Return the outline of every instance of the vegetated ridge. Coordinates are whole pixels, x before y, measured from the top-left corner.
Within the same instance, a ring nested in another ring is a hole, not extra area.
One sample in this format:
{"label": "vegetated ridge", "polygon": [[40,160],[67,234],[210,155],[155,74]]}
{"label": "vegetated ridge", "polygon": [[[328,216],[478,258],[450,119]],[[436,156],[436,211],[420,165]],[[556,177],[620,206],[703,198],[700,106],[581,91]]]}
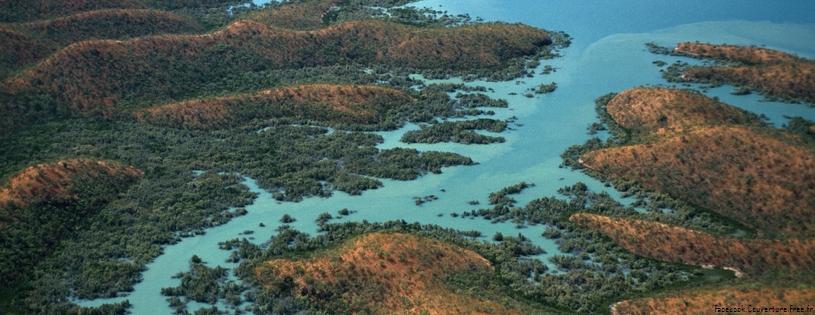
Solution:
{"label": "vegetated ridge", "polygon": [[[790,120],[796,125],[787,132],[766,126],[758,116],[706,97],[697,92],[655,88],[633,90],[598,98],[598,113],[611,132],[613,137],[604,143],[598,139],[570,149],[564,157],[572,160],[574,152],[582,152],[576,162],[590,169],[588,173],[618,182],[622,180],[693,203],[703,215],[708,209],[756,230],[758,238],[742,238],[738,230],[731,236],[719,236],[653,221],[582,213],[571,215],[571,221],[604,234],[633,253],[661,260],[712,267],[716,266],[735,269],[737,277],[744,272],[748,277],[715,287],[707,286],[699,293],[687,292],[620,302],[611,306],[612,314],[710,313],[714,306],[737,307],[759,302],[759,295],[769,291],[780,292],[765,301],[789,305],[799,303],[812,294],[802,283],[812,282],[812,266],[815,262],[815,222],[812,218],[815,203],[815,151],[808,134],[811,123],[799,117]],[[793,56],[764,49],[751,50],[734,47],[703,46],[690,48],[681,45],[674,51],[679,55],[718,58],[731,67],[754,67],[766,70],[779,65],[794,67],[788,63],[811,63]],[[688,78],[688,70],[709,68],[677,64],[665,74],[669,80],[681,73]],[[794,90],[777,90],[779,97],[794,98]],[[732,290],[733,285],[749,286],[749,290]],[[651,47],[654,53],[673,53]],[[726,292],[727,297],[722,299],[719,292]],[[771,97],[767,90],[758,90]]]}
{"label": "vegetated ridge", "polygon": [[[312,66],[364,63],[423,69],[436,68],[459,70],[500,68],[508,59],[535,54],[540,48],[552,42],[545,31],[522,25],[493,23],[442,29],[421,28],[376,21],[354,21],[314,31],[297,31],[280,29],[249,21],[240,21],[214,33],[202,35],[182,35],[143,37],[125,41],[104,40],[75,43],[46,59],[24,73],[6,80],[0,87],[5,123],[14,126],[33,108],[46,108],[53,112],[68,112],[81,115],[116,117],[121,113],[116,103],[125,100],[140,108],[152,103],[171,103],[175,99],[183,97],[188,88],[231,73],[272,69],[291,69]],[[37,94],[39,106],[24,106],[33,94]]]}
{"label": "vegetated ridge", "polygon": [[247,14],[247,15],[241,19],[256,21],[271,26],[291,29],[304,30],[318,29],[324,25],[323,17],[342,0],[318,0],[316,1],[308,1],[282,5],[270,10],[261,10]]}
{"label": "vegetated ridge", "polygon": [[[330,196],[335,189],[353,194],[383,186],[377,178],[411,180],[428,172],[439,173],[443,167],[474,164],[471,159],[452,153],[399,148],[377,150],[382,137],[374,133],[348,132],[326,133],[325,128],[298,125],[287,113],[274,113],[282,103],[295,105],[297,119],[323,119],[369,123],[397,115],[419,122],[484,113],[479,109],[463,109],[442,92],[425,93],[351,84],[380,84],[406,88],[417,83],[406,74],[424,71],[478,77],[519,75],[548,49],[549,33],[531,27],[498,23],[446,28],[423,28],[381,21],[355,21],[308,31],[279,28],[252,21],[239,21],[208,34],[126,33],[109,32],[113,38],[97,37],[91,29],[117,27],[115,19],[140,21],[141,13],[157,17],[147,28],[166,22],[167,13],[149,10],[183,8],[173,12],[210,29],[225,24],[222,14],[201,6],[226,3],[222,0],[140,1],[51,1],[0,2],[0,20],[19,24],[1,26],[21,41],[35,40],[58,52],[39,55],[30,62],[45,58],[35,65],[21,64],[0,85],[0,120],[10,137],[0,137],[4,174],[13,173],[34,161],[50,161],[72,157],[108,157],[145,169],[145,180],[124,176],[90,176],[80,171],[72,175],[50,174],[42,189],[28,189],[31,195],[44,191],[54,202],[25,197],[4,204],[0,232],[0,283],[9,284],[0,291],[0,313],[29,314],[125,313],[127,301],[92,309],[76,306],[76,301],[118,296],[133,290],[147,264],[161,254],[162,248],[246,213],[245,207],[257,196],[241,183],[243,176],[252,177],[278,201],[298,201],[307,196]],[[243,119],[263,119],[281,114],[285,119],[262,132],[252,132],[270,125],[261,122],[243,129],[189,131],[165,126],[207,129],[241,123]],[[472,269],[453,269],[451,274],[464,278],[477,271],[481,282],[492,269],[474,263]],[[203,105],[223,108],[224,120],[204,121]],[[152,110],[164,118],[191,118],[182,122],[147,124],[133,118],[154,118]],[[503,309],[499,303],[475,299],[482,311]],[[208,23],[199,14],[218,14],[217,23]],[[442,290],[435,300],[447,300],[448,293]],[[58,165],[69,169],[73,159]],[[448,268],[470,267],[451,263]],[[507,258],[514,262],[521,251]],[[11,197],[25,193],[4,192]],[[454,263],[463,261],[451,253]],[[391,103],[401,106],[392,112]],[[207,170],[199,175],[190,170]],[[500,291],[492,287],[481,292]]]}
{"label": "vegetated ridge", "polygon": [[766,233],[808,236],[815,234],[815,220],[812,214],[815,202],[815,152],[795,146],[764,133],[740,126],[721,126],[702,129],[651,144],[632,145],[590,152],[583,156],[584,163],[593,169],[608,175],[637,181],[646,188],[665,192],[685,200],[692,200],[699,205],[713,210]]}
{"label": "vegetated ridge", "polygon": [[[653,117],[674,115],[673,121],[699,122],[694,129],[654,141],[588,152],[582,159],[584,164],[595,170],[611,176],[637,181],[646,188],[668,193],[684,200],[692,200],[697,204],[732,218],[766,233],[807,236],[815,235],[815,220],[812,215],[815,204],[815,151],[795,145],[794,139],[781,133],[740,125],[724,125],[723,122],[753,121],[728,105],[711,101],[692,103],[679,102],[675,103],[662,102],[671,95],[683,96],[689,93],[675,90],[655,89],[649,92],[639,91],[621,93],[609,102],[607,112],[624,126],[635,130],[639,128],[654,129]],[[681,109],[703,114],[691,119],[680,118],[690,116],[676,113]],[[655,104],[646,110],[633,110],[646,107],[641,104]],[[633,98],[631,94],[647,96],[649,98]]]}
{"label": "vegetated ridge", "polygon": [[198,99],[151,108],[136,113],[138,119],[154,124],[189,129],[208,129],[229,127],[258,118],[278,118],[287,117],[310,120],[356,124],[374,124],[382,122],[384,112],[396,105],[417,101],[399,90],[373,86],[353,86],[317,84],[278,88],[254,93],[210,99]]}
{"label": "vegetated ridge", "polygon": [[742,110],[732,106],[709,98],[699,93],[688,90],[679,90],[663,88],[634,88],[622,92],[615,96],[606,106],[606,110],[616,122],[625,128],[640,135],[646,135],[655,132],[659,134],[672,134],[686,129],[692,126],[714,124],[748,124],[752,117]]}
{"label": "vegetated ridge", "polygon": [[776,268],[786,268],[791,271],[810,270],[815,261],[815,238],[786,240],[746,239],[731,237],[718,237],[702,232],[676,227],[657,222],[623,218],[617,218],[585,213],[571,215],[570,220],[593,230],[600,231],[630,251],[640,255],[666,261],[705,266],[730,267],[751,274],[760,274]]}
{"label": "vegetated ridge", "polygon": [[73,43],[89,40],[112,39],[121,39],[162,34],[195,33],[203,31],[202,27],[189,18],[168,12],[154,10],[134,9],[106,9],[79,13],[72,15],[49,20],[12,24],[0,24],[0,32],[5,40],[0,46],[0,52],[4,53],[2,64],[5,68],[0,74],[0,79],[4,79],[6,75],[25,66],[39,61],[63,47]]}
{"label": "vegetated ridge", "polygon": [[792,62],[801,59],[790,54],[765,48],[730,45],[719,45],[695,43],[686,42],[678,44],[675,50],[678,52],[710,58],[735,61],[751,65],[766,63]]}
{"label": "vegetated ridge", "polygon": [[0,283],[11,284],[43,258],[61,241],[82,225],[120,192],[143,176],[142,171],[116,162],[76,159],[32,166],[9,179],[0,193],[0,258]]}
{"label": "vegetated ridge", "polygon": [[35,62],[47,56],[49,47],[43,43],[30,38],[24,34],[5,25],[0,25],[0,58],[0,79],[4,78],[12,69],[23,66],[27,64]]}
{"label": "vegetated ridge", "polygon": [[815,61],[797,57],[792,55],[764,48],[690,43],[681,43],[676,47],[676,51],[706,58],[714,58],[741,64],[728,66],[692,66],[685,68],[681,75],[681,79],[709,82],[722,82],[755,90],[772,99],[801,102],[815,104]]}
{"label": "vegetated ridge", "polygon": [[66,0],[62,1],[44,0],[17,1],[12,0],[1,0],[0,5],[0,23],[16,23],[50,19],[83,12],[105,9],[147,9],[152,8],[166,10],[171,10],[186,7],[193,7],[210,6],[221,4],[234,3],[234,0],[102,0]]}
{"label": "vegetated ridge", "polygon": [[86,40],[101,39],[114,39],[130,37],[138,37],[163,34],[193,33],[203,31],[203,28],[190,18],[164,11],[141,9],[107,9],[78,13],[73,15],[47,20],[16,24],[7,24],[7,27],[16,29],[47,42],[59,45],[65,45]]}
{"label": "vegetated ridge", "polygon": [[344,242],[339,247],[304,258],[279,258],[262,263],[255,268],[256,279],[269,290],[291,290],[293,295],[306,297],[314,303],[328,307],[338,313],[401,314],[416,314],[422,312],[433,314],[518,314],[522,313],[497,300],[482,299],[454,292],[446,287],[442,279],[451,272],[492,272],[493,268],[487,260],[472,251],[425,237],[393,233],[375,233],[360,236]]}
{"label": "vegetated ridge", "polygon": [[786,308],[788,313],[793,311],[789,307],[804,308],[812,306],[811,302],[815,297],[815,290],[808,288],[793,288],[762,286],[750,288],[719,288],[669,293],[664,296],[623,301],[614,305],[617,314],[628,314],[633,315],[648,314],[652,315],[663,314],[681,314],[696,315],[709,314],[716,311],[715,307],[726,308],[744,308],[744,312],[784,313],[780,308]]}
{"label": "vegetated ridge", "polygon": [[143,172],[131,166],[126,167],[113,162],[78,159],[73,160],[65,160],[53,163],[36,165],[28,168],[7,180],[5,187],[0,190],[0,205],[13,204],[21,208],[25,208],[26,204],[34,201],[58,203],[76,201],[76,184],[72,179],[77,176],[92,180],[105,177],[138,179],[142,176]]}

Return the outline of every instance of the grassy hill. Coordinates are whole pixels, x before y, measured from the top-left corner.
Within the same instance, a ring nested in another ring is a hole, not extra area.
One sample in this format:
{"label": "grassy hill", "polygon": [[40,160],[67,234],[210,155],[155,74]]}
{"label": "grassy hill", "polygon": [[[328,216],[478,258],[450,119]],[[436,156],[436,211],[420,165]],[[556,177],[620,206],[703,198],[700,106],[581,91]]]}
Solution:
{"label": "grassy hill", "polygon": [[48,55],[49,47],[45,44],[35,39],[32,39],[19,31],[10,28],[4,25],[0,25],[0,55],[0,79],[4,79],[16,69],[21,67],[38,61]]}
{"label": "grassy hill", "polygon": [[0,51],[3,57],[0,63],[3,67],[0,73],[0,79],[5,79],[8,75],[25,67],[40,61],[47,56],[70,44],[88,40],[111,39],[125,39],[153,35],[179,33],[194,33],[203,31],[203,27],[189,18],[163,11],[134,9],[107,9],[79,13],[63,17],[26,23],[0,24],[0,35],[4,40],[0,45]]}
{"label": "grassy hill", "polygon": [[155,10],[138,10],[111,9],[107,10],[96,10],[53,19],[33,22],[6,25],[46,42],[62,46],[81,41],[97,39],[115,39],[131,37],[139,37],[169,33],[191,33],[203,31],[202,27],[189,18],[168,12]]}
{"label": "grassy hill", "polygon": [[237,3],[233,0],[100,0],[67,0],[63,1],[43,0],[20,1],[10,0],[1,0],[0,5],[0,23],[17,23],[51,19],[83,12],[106,9],[146,9],[150,8],[168,10],[190,7],[212,6],[220,4]]}
{"label": "grassy hill", "polygon": [[610,177],[636,181],[646,188],[667,193],[727,216],[770,235],[805,236],[815,235],[815,221],[811,218],[815,204],[815,153],[795,135],[760,127],[761,123],[755,115],[695,93],[685,91],[654,88],[641,88],[623,92],[611,99],[605,107],[605,112],[627,132],[637,135],[629,145],[613,147],[586,153],[582,157],[583,164]]}
{"label": "grassy hill", "polygon": [[353,124],[376,124],[382,122],[384,114],[388,109],[417,101],[399,90],[372,86],[351,86],[314,84],[272,89],[255,93],[211,99],[198,99],[151,108],[136,113],[138,119],[154,124],[189,129],[214,129],[234,126],[258,118],[279,118],[288,117],[294,119]]}
{"label": "grassy hill", "polygon": [[340,0],[317,0],[313,1],[297,2],[290,4],[280,6],[270,10],[262,10],[251,13],[241,19],[254,21],[271,26],[292,29],[305,30],[309,30],[321,28],[325,24],[322,17],[340,2]]}
{"label": "grassy hill", "polygon": [[[249,176],[281,202],[298,201],[310,196],[329,197],[335,190],[355,194],[384,185],[379,179],[410,180],[449,166],[475,164],[471,159],[454,153],[399,148],[380,150],[381,136],[370,132],[329,132],[312,124],[350,130],[394,129],[406,121],[429,122],[438,118],[463,117],[488,113],[440,91],[409,89],[419,83],[408,75],[419,72],[427,77],[462,76],[495,80],[526,75],[537,59],[550,56],[552,40],[565,36],[518,24],[465,22],[470,18],[446,17],[439,23],[410,23],[413,18],[431,22],[433,13],[400,8],[400,23],[370,20],[365,9],[350,8],[345,16],[322,17],[337,1],[301,0],[278,4],[244,15],[249,9],[238,7],[234,16],[225,9],[238,1],[210,0],[0,1],[0,49],[3,59],[0,87],[0,174],[9,175],[35,162],[64,160],[31,168],[8,178],[0,214],[0,284],[0,313],[25,314],[123,313],[128,303],[94,309],[76,307],[74,300],[113,297],[133,290],[147,264],[162,254],[162,248],[246,213],[243,208],[257,196],[240,182]],[[383,261],[418,281],[381,283],[396,273],[382,273],[379,260],[367,262],[366,285],[358,291],[378,295],[372,300],[291,292],[318,302],[382,312],[407,312],[414,308],[431,312],[522,313],[501,293],[489,263],[476,255],[438,242],[380,237],[371,242],[392,242],[415,250],[405,253],[406,261]],[[493,287],[468,292],[473,273]],[[445,284],[453,279],[462,283],[453,294]]]}
{"label": "grassy hill", "polygon": [[452,273],[461,272],[480,274],[491,274],[494,269],[487,260],[472,251],[429,238],[397,233],[376,233],[359,236],[344,242],[335,248],[306,257],[275,259],[259,264],[254,272],[258,281],[268,289],[277,290],[289,290],[296,296],[303,297],[336,313],[399,314],[524,314],[530,310],[517,309],[516,303],[500,295],[490,295],[478,297],[455,292],[445,286],[443,278]]}
{"label": "grassy hill", "polygon": [[583,213],[571,215],[570,220],[578,224],[603,233],[630,251],[640,255],[666,261],[697,265],[735,268],[750,275],[760,274],[779,268],[784,268],[790,271],[809,271],[815,262],[815,238],[786,240],[746,239],[731,237],[717,237],[706,233],[668,225],[657,222],[619,218]]}
{"label": "grassy hill", "polygon": [[[694,315],[708,314],[716,312],[715,307],[744,307],[743,313],[749,310],[757,313],[766,308],[772,307],[781,308],[787,308],[787,312],[793,312],[789,307],[804,308],[811,307],[811,302],[815,297],[815,290],[808,288],[793,288],[761,286],[750,288],[727,288],[709,289],[694,291],[687,291],[667,294],[663,297],[639,299],[625,301],[615,304],[616,314],[629,314],[633,315],[648,314],[683,314]],[[784,311],[772,311],[764,310],[764,312],[783,313]]]}
{"label": "grassy hill", "polygon": [[156,103],[171,103],[184,98],[190,87],[201,85],[233,73],[271,69],[299,69],[303,67],[354,64],[368,64],[425,69],[435,68],[456,70],[501,69],[509,59],[532,55],[552,41],[545,31],[522,25],[488,24],[439,29],[420,28],[391,23],[372,21],[354,21],[314,31],[297,31],[275,28],[249,21],[240,21],[211,34],[142,37],[126,41],[86,41],[73,44],[21,74],[5,81],[0,87],[0,101],[6,125],[18,125],[21,116],[33,120],[38,116],[37,112],[65,112],[82,115],[115,117],[120,115],[119,101],[127,101],[130,107],[146,107]]}
{"label": "grassy hill", "polygon": [[815,235],[815,220],[812,212],[815,207],[815,153],[781,140],[770,134],[740,126],[720,126],[700,129],[650,144],[642,144],[619,147],[590,152],[583,156],[584,163],[591,168],[607,175],[636,181],[646,188],[668,193],[684,200],[688,200],[772,235],[780,234],[810,236]]}
{"label": "grassy hill", "polygon": [[681,73],[681,78],[672,78],[676,80],[688,80],[719,83],[725,83],[748,88],[759,92],[772,99],[801,102],[815,104],[815,61],[797,57],[792,55],[763,48],[689,43],[682,43],[677,46],[676,51],[704,58],[711,58],[740,63],[736,65],[726,66],[691,66],[684,69]]}
{"label": "grassy hill", "polygon": [[681,90],[662,88],[633,88],[620,93],[613,98],[606,106],[606,111],[619,125],[641,136],[647,135],[651,133],[666,134],[672,134],[697,125],[722,124],[746,124],[754,120],[754,116],[736,107],[711,99],[699,93],[688,90]]}
{"label": "grassy hill", "polygon": [[[754,115],[694,92],[656,88],[640,88],[623,92],[611,98],[598,99],[598,111],[619,140],[616,144],[587,145],[580,161],[593,172],[614,180],[622,179],[635,182],[646,189],[664,193],[713,211],[757,230],[759,238],[751,239],[733,236],[719,236],[653,221],[580,213],[570,216],[571,221],[603,234],[633,253],[660,260],[711,267],[730,267],[745,273],[748,277],[720,286],[705,286],[697,290],[629,300],[614,304],[613,314],[639,314],[710,313],[716,303],[732,306],[771,303],[776,307],[802,303],[813,294],[805,288],[786,287],[782,290],[778,285],[796,285],[812,278],[812,266],[815,262],[815,222],[812,218],[815,207],[815,155],[808,140],[800,135],[767,127]],[[744,51],[728,50],[720,53],[746,62],[785,59],[768,53],[759,56],[743,55]],[[733,285],[749,286],[749,290],[733,290]],[[761,296],[772,291],[773,296]]]}
{"label": "grassy hill", "polygon": [[143,175],[142,171],[110,161],[76,160],[65,160],[57,162],[32,166],[9,178],[0,192],[0,253],[0,282],[7,284],[12,283],[33,267],[66,237],[84,224],[108,202]]}
{"label": "grassy hill", "polygon": [[793,62],[800,59],[793,55],[765,48],[737,46],[733,45],[721,45],[705,44],[685,42],[678,44],[675,51],[710,58],[735,61],[752,65],[766,63]]}
{"label": "grassy hill", "polygon": [[6,180],[5,186],[0,192],[0,205],[12,204],[23,209],[27,203],[40,202],[53,202],[58,203],[75,201],[77,197],[76,193],[77,185],[72,178],[77,177],[83,180],[94,180],[108,177],[117,178],[122,176],[134,179],[141,177],[142,172],[132,167],[125,167],[118,164],[102,161],[78,160],[66,160],[54,163],[44,164],[29,167],[16,175]]}

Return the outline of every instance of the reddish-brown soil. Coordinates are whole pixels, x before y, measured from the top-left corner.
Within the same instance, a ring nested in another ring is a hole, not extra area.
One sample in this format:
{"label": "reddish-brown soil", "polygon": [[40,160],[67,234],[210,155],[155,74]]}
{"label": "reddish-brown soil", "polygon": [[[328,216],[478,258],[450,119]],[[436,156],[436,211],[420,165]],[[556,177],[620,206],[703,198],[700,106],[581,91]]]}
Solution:
{"label": "reddish-brown soil", "polygon": [[668,193],[684,200],[688,200],[763,231],[790,235],[815,236],[815,152],[795,146],[774,136],[742,126],[719,126],[703,128],[654,143],[626,146],[590,152],[583,156],[584,164],[609,176],[638,181],[645,188]]}
{"label": "reddish-brown soil", "polygon": [[104,9],[144,9],[148,8],[136,0],[63,0],[59,1],[51,0],[29,0],[25,1],[7,0],[0,0],[0,8],[4,8],[12,10],[13,14],[3,14],[4,22],[25,22],[48,19],[65,16],[82,12]]}
{"label": "reddish-brown soil", "polygon": [[684,42],[677,45],[676,50],[682,52],[705,57],[719,59],[724,59],[751,64],[786,62],[796,61],[798,58],[793,55],[769,49],[756,47],[750,47],[727,45],[718,45]]}
{"label": "reddish-brown soil", "polygon": [[497,301],[476,298],[456,293],[445,287],[441,279],[450,272],[476,270],[491,272],[493,268],[486,259],[471,251],[432,239],[403,234],[378,233],[361,236],[345,242],[336,249],[307,258],[291,259],[275,259],[261,264],[255,270],[256,277],[267,288],[290,278],[294,285],[293,293],[316,301],[321,297],[333,294],[340,294],[352,313],[367,310],[377,314],[418,314],[423,311],[433,314],[516,314],[523,313]]}
{"label": "reddish-brown soil", "polygon": [[323,16],[337,4],[341,0],[318,0],[314,1],[303,2],[280,6],[276,8],[268,10],[262,10],[251,13],[244,19],[256,21],[271,26],[293,29],[306,30],[319,28],[323,26]]}
{"label": "reddish-brown soil", "polygon": [[272,89],[256,93],[210,99],[199,99],[166,105],[141,111],[136,114],[139,120],[161,125],[190,129],[214,129],[234,126],[256,118],[274,118],[289,117],[301,119],[343,123],[372,124],[381,122],[383,111],[396,105],[414,102],[412,98],[397,90],[373,86],[355,86],[315,84]]}
{"label": "reddish-brown soil", "polygon": [[759,274],[769,269],[786,268],[790,270],[810,270],[815,262],[815,238],[776,240],[744,239],[729,237],[718,237],[705,233],[672,226],[657,222],[618,218],[582,213],[571,216],[571,221],[594,230],[602,232],[619,244],[634,253],[661,260],[696,265],[707,265],[736,268],[749,274]]}
{"label": "reddish-brown soil", "polygon": [[0,58],[0,64],[9,67],[17,67],[32,63],[42,59],[48,54],[49,48],[48,46],[36,40],[33,40],[24,34],[7,26],[0,25]]}
{"label": "reddish-brown soil", "polygon": [[794,101],[801,101],[809,103],[815,103],[815,62],[788,54],[763,48],[686,43],[678,45],[677,50],[701,55],[706,57],[726,59],[743,62],[745,66],[734,66],[730,67],[714,66],[709,67],[699,66],[690,67],[682,74],[685,79],[723,82],[739,86],[744,86],[754,89],[768,97]]}
{"label": "reddish-brown soil", "polygon": [[[203,28],[191,19],[168,12],[153,10],[140,10],[110,9],[91,11],[54,19],[18,24],[11,24],[7,26],[24,32],[29,35],[61,46],[81,41],[97,39],[115,39],[129,37],[137,37],[162,34],[187,33],[202,32]],[[110,25],[119,25],[114,28]]]}
{"label": "reddish-brown soil", "polygon": [[44,198],[54,201],[68,201],[76,199],[74,184],[71,179],[78,174],[91,178],[103,176],[117,177],[123,175],[133,178],[141,178],[143,172],[131,166],[124,166],[114,162],[74,159],[76,160],[67,160],[51,163],[32,166],[9,178],[4,186],[0,191],[0,206],[9,203],[14,203],[21,207],[25,206],[27,202],[33,198]]}
{"label": "reddish-brown soil", "polygon": [[635,130],[641,133],[657,132],[662,133],[671,133],[684,130],[691,126],[707,124],[742,124],[747,122],[747,117],[743,111],[730,105],[716,101],[698,93],[684,90],[661,88],[635,88],[623,92],[615,96],[606,106],[606,110],[616,122],[627,129]]}
{"label": "reddish-brown soil", "polygon": [[280,29],[249,21],[240,21],[214,33],[202,35],[178,35],[145,37],[124,41],[104,40],[75,43],[46,59],[24,73],[8,80],[0,86],[0,92],[13,95],[23,90],[29,93],[44,93],[52,95],[58,105],[86,115],[115,116],[117,102],[136,86],[160,94],[174,93],[185,89],[183,80],[199,80],[189,74],[169,73],[167,68],[217,66],[196,64],[201,56],[216,47],[232,47],[252,54],[262,59],[251,62],[241,59],[230,60],[228,55],[220,57],[228,66],[217,71],[252,71],[260,62],[273,69],[299,68],[313,66],[358,63],[369,63],[420,68],[479,69],[499,67],[506,59],[534,53],[540,46],[552,42],[544,30],[516,24],[485,24],[453,28],[429,29],[376,21],[356,21],[312,31],[299,31]]}
{"label": "reddish-brown soil", "polygon": [[[624,301],[616,304],[617,314],[643,315],[647,314],[651,315],[664,314],[669,315],[678,314],[699,315],[727,312],[716,312],[716,307],[746,308],[741,313],[768,313],[772,314],[785,313],[792,313],[790,307],[801,307],[805,308],[815,306],[812,301],[815,300],[815,290],[809,288],[765,287],[742,289],[708,289],[693,291],[670,293],[663,297],[658,297]],[[787,311],[768,311],[763,308],[787,308]]]}

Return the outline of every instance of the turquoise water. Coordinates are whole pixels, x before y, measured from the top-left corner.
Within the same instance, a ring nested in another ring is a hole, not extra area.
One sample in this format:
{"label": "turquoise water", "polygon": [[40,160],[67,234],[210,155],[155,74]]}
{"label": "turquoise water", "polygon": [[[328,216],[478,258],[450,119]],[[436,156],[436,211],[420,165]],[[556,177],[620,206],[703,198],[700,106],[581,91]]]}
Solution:
{"label": "turquoise water", "polygon": [[[565,31],[574,37],[572,46],[562,51],[563,58],[542,61],[541,67],[551,65],[558,70],[549,75],[518,79],[526,83],[506,82],[472,82],[495,90],[488,95],[509,100],[510,109],[496,109],[493,118],[505,119],[515,115],[522,125],[501,134],[506,139],[506,143],[487,145],[434,144],[404,144],[397,141],[405,131],[418,129],[417,125],[408,125],[399,130],[379,133],[386,141],[379,148],[408,147],[423,151],[434,150],[456,152],[470,157],[480,164],[472,166],[444,168],[442,174],[429,174],[414,181],[382,180],[385,186],[353,197],[338,191],[330,198],[309,198],[299,203],[278,203],[249,180],[245,183],[260,195],[253,205],[247,207],[248,215],[236,218],[225,225],[206,230],[206,235],[185,239],[179,244],[165,247],[164,253],[148,266],[142,281],[129,296],[112,300],[83,301],[86,306],[127,299],[133,304],[132,314],[170,314],[171,310],[159,291],[162,287],[177,286],[180,281],[169,276],[188,269],[189,257],[198,255],[211,266],[235,267],[225,261],[231,252],[218,249],[218,242],[241,237],[244,230],[253,230],[254,243],[262,243],[272,235],[282,214],[289,214],[298,220],[290,225],[299,230],[314,234],[317,227],[314,221],[320,213],[327,212],[335,216],[340,209],[347,208],[358,212],[331,222],[351,220],[377,222],[400,219],[410,222],[432,223],[463,230],[480,230],[485,240],[500,231],[505,235],[523,234],[548,251],[539,257],[546,263],[546,257],[559,253],[555,243],[540,236],[545,226],[516,229],[513,223],[490,224],[488,220],[454,218],[449,214],[485,207],[489,193],[522,181],[537,184],[514,196],[519,207],[536,198],[555,195],[558,188],[581,181],[594,191],[609,190],[599,182],[580,173],[558,167],[562,161],[559,155],[569,146],[582,143],[592,136],[586,135],[586,127],[595,120],[594,99],[604,94],[647,84],[654,85],[665,84],[654,61],[663,60],[670,63],[679,58],[648,54],[643,44],[649,42],[670,47],[681,41],[693,41],[747,45],[761,45],[811,58],[815,56],[815,1],[752,1],[748,4],[736,1],[588,1],[484,0],[460,1],[429,0],[415,4],[448,11],[453,14],[469,13],[489,21],[519,22],[548,29]],[[802,105],[762,102],[759,95],[731,96],[732,87],[723,86],[706,92],[726,102],[768,116],[777,126],[786,121],[781,115],[800,116],[815,120],[815,110]],[[556,92],[529,98],[522,96],[528,88],[553,81],[559,83]],[[416,207],[413,196],[437,195],[439,199]],[[466,203],[478,199],[482,204],[474,207]],[[610,190],[611,196],[620,197],[618,192]]]}

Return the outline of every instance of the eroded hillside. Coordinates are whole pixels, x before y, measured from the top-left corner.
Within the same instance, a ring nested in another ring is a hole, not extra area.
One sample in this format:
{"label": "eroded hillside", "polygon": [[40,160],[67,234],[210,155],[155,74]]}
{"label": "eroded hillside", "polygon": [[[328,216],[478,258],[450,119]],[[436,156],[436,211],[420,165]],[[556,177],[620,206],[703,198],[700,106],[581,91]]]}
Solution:
{"label": "eroded hillside", "polygon": [[518,314],[523,313],[493,299],[478,298],[454,292],[445,287],[443,280],[447,274],[458,272],[491,273],[493,268],[487,260],[471,251],[432,239],[412,235],[389,233],[376,233],[361,236],[345,242],[335,249],[306,258],[292,259],[274,259],[260,265],[254,270],[258,281],[271,290],[290,290],[293,295],[305,297],[319,305],[332,306],[331,310],[343,313],[397,314],[414,314],[425,312],[432,314]]}
{"label": "eroded hillside", "polygon": [[601,110],[612,119],[609,123],[619,125],[622,130],[616,132],[636,134],[629,143],[589,152],[582,156],[582,164],[611,177],[636,181],[646,188],[667,193],[707,208],[771,235],[813,236],[812,209],[815,209],[815,153],[796,136],[764,127],[755,115],[695,93],[686,91],[655,88],[641,88],[623,92],[613,97]]}
{"label": "eroded hillside", "polygon": [[709,314],[717,311],[717,307],[722,309],[729,308],[734,311],[740,308],[742,312],[767,313],[777,313],[792,312],[804,312],[811,307],[811,302],[815,295],[815,291],[810,288],[791,288],[763,286],[758,288],[708,289],[696,291],[686,291],[666,294],[662,297],[648,298],[624,301],[614,305],[615,315],[629,314],[633,315],[648,314],[685,314],[694,315]]}
{"label": "eroded hillside", "polygon": [[572,215],[570,220],[578,224],[603,233],[630,251],[640,255],[666,261],[704,266],[728,267],[754,275],[778,268],[786,268],[792,272],[808,270],[815,262],[815,238],[782,240],[745,239],[732,237],[718,237],[706,233],[668,225],[656,222],[631,219],[615,218],[606,216],[583,213]]}
{"label": "eroded hillside", "polygon": [[256,119],[288,117],[297,120],[358,124],[381,124],[384,112],[396,106],[411,103],[417,101],[399,90],[371,86],[311,85],[302,85],[263,91],[256,93],[212,99],[199,99],[152,108],[136,113],[139,120],[155,124],[188,129],[212,129],[230,127]]}

